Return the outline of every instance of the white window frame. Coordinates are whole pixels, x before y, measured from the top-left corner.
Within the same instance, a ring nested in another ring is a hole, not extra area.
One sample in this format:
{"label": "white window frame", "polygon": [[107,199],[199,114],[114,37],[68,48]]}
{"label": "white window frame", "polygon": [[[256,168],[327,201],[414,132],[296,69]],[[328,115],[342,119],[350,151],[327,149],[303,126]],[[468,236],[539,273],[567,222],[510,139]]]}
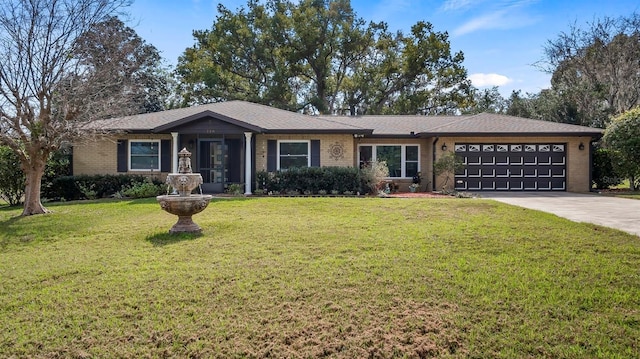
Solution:
{"label": "white window frame", "polygon": [[281,143],[306,143],[307,147],[307,167],[311,167],[311,141],[309,140],[278,140],[277,145],[277,169],[282,171],[281,166],[281,154],[280,150],[281,146],[280,147]]}
{"label": "white window frame", "polygon": [[[128,142],[128,170],[131,171],[143,172],[158,171],[158,173],[161,169],[162,158],[161,157],[161,140],[149,139],[130,139]],[[132,159],[131,148],[133,143],[139,143],[142,142],[152,143],[150,142],[156,143],[158,151],[158,163],[157,168],[136,169],[132,168],[132,164],[131,157]]]}
{"label": "white window frame", "polygon": [[[421,172],[421,146],[418,144],[409,144],[387,143],[363,143],[358,145],[358,159],[357,157],[358,164],[362,162],[360,155],[360,147],[372,147],[372,161],[377,161],[377,151],[376,147],[381,146],[397,146],[401,147],[401,177],[396,177],[390,176],[386,179],[405,179],[412,178],[412,176],[407,176],[406,171],[406,147],[409,146],[418,148],[417,172]],[[409,162],[415,162],[414,160]]]}

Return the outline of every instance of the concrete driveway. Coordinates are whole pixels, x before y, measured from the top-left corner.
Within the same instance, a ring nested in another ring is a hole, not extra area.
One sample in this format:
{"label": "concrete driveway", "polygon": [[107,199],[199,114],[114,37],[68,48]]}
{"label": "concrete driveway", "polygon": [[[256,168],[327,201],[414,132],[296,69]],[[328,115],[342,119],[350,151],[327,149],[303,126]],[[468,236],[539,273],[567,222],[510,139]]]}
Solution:
{"label": "concrete driveway", "polygon": [[565,192],[482,192],[477,194],[482,198],[490,199],[526,208],[548,212],[567,219],[578,222],[587,222],[617,229],[640,236],[640,200],[610,197],[596,194],[582,194]]}

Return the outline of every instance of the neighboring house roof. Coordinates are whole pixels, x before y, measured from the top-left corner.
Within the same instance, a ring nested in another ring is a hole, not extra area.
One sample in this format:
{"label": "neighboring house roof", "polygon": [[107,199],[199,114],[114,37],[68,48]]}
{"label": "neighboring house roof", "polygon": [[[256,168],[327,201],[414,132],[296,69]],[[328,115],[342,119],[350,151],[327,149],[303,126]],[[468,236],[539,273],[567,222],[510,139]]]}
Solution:
{"label": "neighboring house roof", "polygon": [[506,135],[586,136],[598,137],[602,135],[602,129],[495,114],[484,113],[473,115],[451,116],[383,115],[361,116],[311,116],[244,101],[229,101],[191,107],[130,116],[94,122],[91,127],[95,129],[115,130],[135,132],[168,132],[181,125],[205,118],[212,117],[245,128],[249,131],[261,133],[354,133],[385,137],[430,136],[473,136]]}
{"label": "neighboring house roof", "polygon": [[463,136],[472,135],[476,136],[503,135],[511,134],[517,135],[573,136],[578,135],[598,137],[602,135],[602,130],[596,128],[517,117],[498,114],[482,113],[473,115],[447,116],[382,115],[362,116],[326,116],[322,118],[330,118],[335,121],[352,124],[360,127],[373,129],[373,136],[405,136],[412,133],[419,136]]}

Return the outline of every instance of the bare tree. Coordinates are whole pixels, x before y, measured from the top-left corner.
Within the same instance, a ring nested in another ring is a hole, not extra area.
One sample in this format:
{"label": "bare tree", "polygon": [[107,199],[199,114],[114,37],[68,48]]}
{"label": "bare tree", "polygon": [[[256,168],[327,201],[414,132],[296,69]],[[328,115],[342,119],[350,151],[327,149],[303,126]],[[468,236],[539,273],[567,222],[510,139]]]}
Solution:
{"label": "bare tree", "polygon": [[635,12],[625,17],[596,19],[585,28],[581,28],[574,24],[567,33],[562,33],[554,40],[550,40],[545,47],[546,60],[540,64],[543,69],[552,75],[552,86],[554,91],[564,99],[575,106],[580,116],[584,117],[583,124],[598,127],[605,127],[611,117],[622,113],[640,105],[640,62],[640,14]]}
{"label": "bare tree", "polygon": [[17,154],[26,177],[25,196],[23,215],[43,214],[48,210],[41,204],[40,191],[41,182],[47,159],[51,152],[85,135],[83,128],[92,121],[131,112],[132,110],[126,91],[110,91],[115,87],[126,87],[127,77],[119,76],[120,62],[113,60],[113,66],[92,66],[90,61],[83,59],[79,40],[97,24],[109,19],[121,9],[130,4],[130,0],[0,0],[0,144],[6,144]]}

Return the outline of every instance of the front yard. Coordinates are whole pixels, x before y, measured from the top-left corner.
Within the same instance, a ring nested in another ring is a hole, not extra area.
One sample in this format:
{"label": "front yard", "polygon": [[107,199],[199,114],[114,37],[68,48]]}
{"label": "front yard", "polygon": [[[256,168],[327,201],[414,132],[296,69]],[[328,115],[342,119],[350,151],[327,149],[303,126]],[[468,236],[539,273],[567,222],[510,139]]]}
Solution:
{"label": "front yard", "polygon": [[50,205],[53,214],[21,218],[21,209],[0,207],[0,357],[220,357],[333,357],[337,358],[446,357],[572,357],[631,358],[640,357],[640,237],[589,224],[579,224],[550,215],[480,199],[280,198],[218,199],[193,219],[204,228],[203,236],[171,236],[166,233],[176,218],[160,210],[155,200],[81,202]]}

